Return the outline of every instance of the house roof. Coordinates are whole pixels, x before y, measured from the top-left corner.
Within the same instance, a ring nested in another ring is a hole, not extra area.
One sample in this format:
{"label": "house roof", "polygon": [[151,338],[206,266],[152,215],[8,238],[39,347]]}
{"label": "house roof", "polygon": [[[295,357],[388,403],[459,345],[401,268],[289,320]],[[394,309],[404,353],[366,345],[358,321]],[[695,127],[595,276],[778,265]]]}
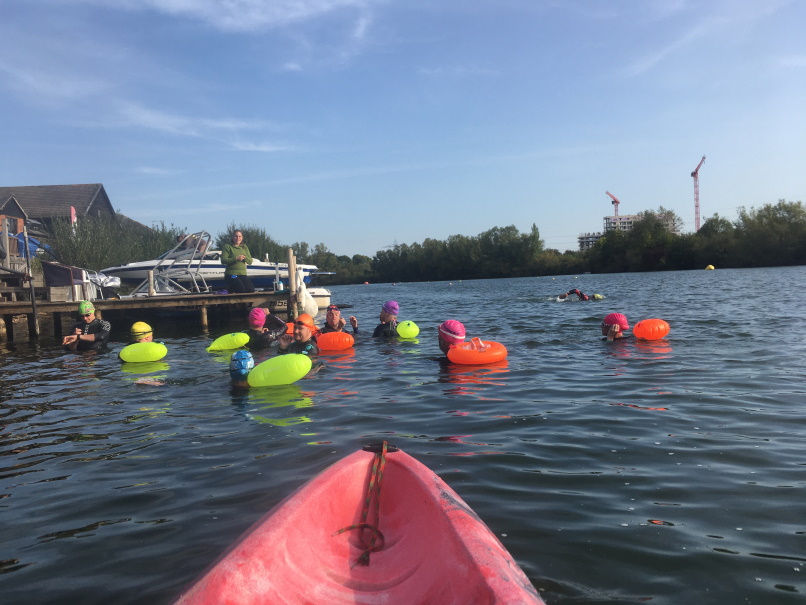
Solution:
{"label": "house roof", "polygon": [[[27,215],[13,196],[9,196],[7,197],[0,195],[0,215],[10,217],[27,219]],[[0,229],[2,229],[1,225]]]}
{"label": "house roof", "polygon": [[102,184],[87,184],[38,186],[0,187],[0,203],[4,202],[13,196],[29,218],[36,218],[69,217],[71,205],[75,208],[78,217],[103,214],[114,215],[115,213],[108,196]]}

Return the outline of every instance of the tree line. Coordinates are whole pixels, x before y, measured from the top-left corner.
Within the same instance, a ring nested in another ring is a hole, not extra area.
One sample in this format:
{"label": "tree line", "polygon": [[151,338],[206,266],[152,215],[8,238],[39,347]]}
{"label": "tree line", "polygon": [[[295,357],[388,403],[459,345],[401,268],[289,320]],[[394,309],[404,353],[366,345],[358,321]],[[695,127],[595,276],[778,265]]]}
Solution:
{"label": "tree line", "polygon": [[[613,230],[602,236],[590,250],[561,252],[546,248],[535,224],[528,233],[521,233],[515,226],[495,227],[475,236],[453,235],[444,240],[426,239],[421,243],[401,244],[376,252],[374,256],[333,254],[323,242],[312,247],[306,242],[278,243],[263,227],[229,224],[213,238],[216,249],[230,241],[232,231],[240,229],[254,258],[286,263],[288,247],[293,249],[299,263],[314,264],[322,271],[336,273],[319,282],[325,284],[345,284],[369,282],[430,281],[592,273],[701,269],[710,264],[719,268],[806,265],[806,210],[801,202],[779,200],[777,204],[767,204],[757,209],[739,208],[737,220],[731,221],[716,214],[706,220],[697,233],[677,234],[682,221],[674,213],[663,208],[641,212],[631,231]],[[65,220],[53,219],[49,240],[61,262],[94,270],[125,263],[154,258],[173,247],[184,229],[162,224],[150,230],[124,217],[83,218],[75,227]]]}

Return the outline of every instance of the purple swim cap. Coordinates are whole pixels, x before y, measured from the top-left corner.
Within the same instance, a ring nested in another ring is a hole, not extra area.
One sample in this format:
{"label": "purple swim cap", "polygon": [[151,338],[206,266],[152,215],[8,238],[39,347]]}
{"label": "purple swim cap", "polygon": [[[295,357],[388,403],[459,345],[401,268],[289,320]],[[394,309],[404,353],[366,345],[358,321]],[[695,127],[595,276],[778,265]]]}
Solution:
{"label": "purple swim cap", "polygon": [[382,306],[382,310],[386,313],[390,315],[397,316],[399,312],[399,305],[396,301],[392,300],[393,301],[388,301]]}

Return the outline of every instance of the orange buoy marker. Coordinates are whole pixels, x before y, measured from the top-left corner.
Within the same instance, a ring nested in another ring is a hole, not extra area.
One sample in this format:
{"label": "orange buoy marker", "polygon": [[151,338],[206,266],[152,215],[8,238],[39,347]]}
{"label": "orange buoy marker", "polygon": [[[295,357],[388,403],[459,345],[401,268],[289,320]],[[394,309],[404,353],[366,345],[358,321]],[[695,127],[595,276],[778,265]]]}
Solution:
{"label": "orange buoy marker", "polygon": [[503,344],[491,341],[482,342],[477,337],[468,342],[463,343],[451,347],[448,351],[447,356],[450,361],[457,364],[472,365],[484,365],[501,361],[507,357],[507,350]]}
{"label": "orange buoy marker", "polygon": [[330,332],[319,334],[315,341],[320,351],[334,351],[346,349],[352,347],[354,343],[354,339],[351,334],[344,332]]}
{"label": "orange buoy marker", "polygon": [[647,340],[656,340],[664,337],[670,332],[670,327],[668,323],[662,319],[653,318],[640,321],[633,326],[633,333],[636,338]]}

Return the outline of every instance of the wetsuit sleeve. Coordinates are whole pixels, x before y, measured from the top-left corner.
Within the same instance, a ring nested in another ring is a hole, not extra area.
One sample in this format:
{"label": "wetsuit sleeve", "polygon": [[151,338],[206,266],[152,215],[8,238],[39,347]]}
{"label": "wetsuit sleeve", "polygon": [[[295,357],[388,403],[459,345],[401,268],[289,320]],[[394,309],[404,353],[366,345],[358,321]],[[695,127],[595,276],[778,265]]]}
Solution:
{"label": "wetsuit sleeve", "polygon": [[379,337],[383,335],[383,330],[385,326],[385,324],[379,324],[374,330],[372,336],[375,337]]}
{"label": "wetsuit sleeve", "polygon": [[95,338],[94,337],[95,342],[100,342],[105,345],[108,341],[110,337],[111,329],[111,325],[108,321],[104,320],[99,320],[100,326],[100,330],[94,334]]}
{"label": "wetsuit sleeve", "polygon": [[272,314],[268,314],[266,317],[266,327],[268,328],[268,332],[266,332],[268,342],[273,342],[279,339],[287,330],[287,325],[282,319]]}

